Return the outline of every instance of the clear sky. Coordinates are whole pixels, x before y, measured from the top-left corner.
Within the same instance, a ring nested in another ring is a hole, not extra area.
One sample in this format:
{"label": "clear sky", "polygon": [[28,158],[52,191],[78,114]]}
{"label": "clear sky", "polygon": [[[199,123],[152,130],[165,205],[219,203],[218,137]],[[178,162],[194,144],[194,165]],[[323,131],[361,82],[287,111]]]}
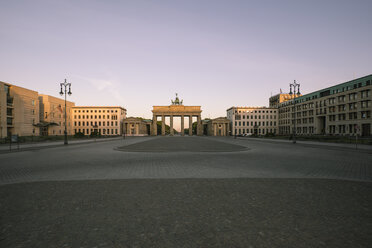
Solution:
{"label": "clear sky", "polygon": [[202,118],[226,116],[226,109],[232,106],[268,106],[268,98],[282,89],[288,92],[288,84],[295,79],[301,84],[303,94],[372,73],[372,1],[352,0],[318,1],[312,0],[278,1],[193,0],[145,1],[140,0],[126,1],[36,0],[30,1],[0,0],[0,80],[51,95],[58,96],[59,85],[65,78],[72,83],[72,100],[77,105],[119,105],[127,108],[129,116],[151,117],[152,105],[169,105],[177,92],[186,105],[202,105]]}

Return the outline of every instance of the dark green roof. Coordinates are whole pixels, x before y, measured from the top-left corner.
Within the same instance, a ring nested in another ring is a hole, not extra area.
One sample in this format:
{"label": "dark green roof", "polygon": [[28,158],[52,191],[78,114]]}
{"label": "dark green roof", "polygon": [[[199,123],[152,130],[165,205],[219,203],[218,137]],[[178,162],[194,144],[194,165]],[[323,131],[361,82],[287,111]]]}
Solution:
{"label": "dark green roof", "polygon": [[356,79],[343,83],[333,86],[316,91],[296,98],[296,102],[302,102],[320,98],[326,96],[346,91],[361,87],[368,85],[371,85],[372,79],[372,74]]}

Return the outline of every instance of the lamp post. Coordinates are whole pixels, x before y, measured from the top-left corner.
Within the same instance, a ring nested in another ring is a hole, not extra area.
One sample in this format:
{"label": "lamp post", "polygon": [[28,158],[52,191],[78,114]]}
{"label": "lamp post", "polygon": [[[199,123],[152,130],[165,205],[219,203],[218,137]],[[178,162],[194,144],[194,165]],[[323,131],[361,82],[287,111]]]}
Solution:
{"label": "lamp post", "polygon": [[[67,80],[65,79],[64,83],[60,83],[61,88],[60,93],[61,97],[64,93],[65,97],[65,105],[64,118],[65,122],[64,141],[64,145],[66,145],[68,144],[67,135],[67,101],[67,93],[70,97],[71,93],[72,95],[71,90],[71,83],[67,83]],[[68,93],[67,90],[67,86],[68,88]],[[64,87],[64,92],[63,90]]]}
{"label": "lamp post", "polygon": [[[300,84],[296,83],[296,81],[295,79],[293,84],[292,82],[290,85],[290,90],[289,94],[291,95],[293,94],[294,112],[294,120],[293,137],[293,142],[295,145],[296,141],[296,102],[295,100],[298,95],[300,95]],[[292,89],[293,87],[293,91],[292,93]],[[297,94],[296,92],[297,89]]]}

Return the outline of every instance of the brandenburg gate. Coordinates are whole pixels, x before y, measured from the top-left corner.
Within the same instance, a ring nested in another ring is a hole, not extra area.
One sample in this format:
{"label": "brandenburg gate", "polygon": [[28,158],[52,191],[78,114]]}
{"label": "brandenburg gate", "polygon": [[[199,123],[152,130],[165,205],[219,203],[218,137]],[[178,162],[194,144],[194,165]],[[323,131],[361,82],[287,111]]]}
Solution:
{"label": "brandenburg gate", "polygon": [[161,115],[162,121],[161,135],[165,136],[165,118],[170,116],[170,135],[174,135],[173,122],[173,117],[181,117],[181,135],[184,136],[184,118],[189,116],[189,135],[192,135],[192,118],[197,116],[197,135],[202,135],[203,133],[201,119],[201,113],[202,111],[200,106],[184,106],[182,101],[180,101],[176,93],[176,99],[173,101],[172,99],[172,105],[168,106],[153,106],[153,119],[152,130],[151,135],[157,135],[157,118]]}

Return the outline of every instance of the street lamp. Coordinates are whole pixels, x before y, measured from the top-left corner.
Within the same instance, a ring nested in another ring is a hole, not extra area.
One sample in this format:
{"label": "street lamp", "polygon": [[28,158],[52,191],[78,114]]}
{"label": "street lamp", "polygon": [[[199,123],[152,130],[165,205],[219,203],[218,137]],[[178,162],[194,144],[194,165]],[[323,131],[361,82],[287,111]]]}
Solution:
{"label": "street lamp", "polygon": [[[289,94],[291,95],[293,94],[294,112],[294,120],[293,137],[293,142],[295,145],[296,141],[296,100],[295,102],[296,97],[300,95],[300,84],[296,83],[296,81],[295,79],[293,84],[292,82],[290,85],[290,90]],[[292,93],[292,89],[293,87],[293,91]],[[297,89],[297,94],[296,92]]]}
{"label": "street lamp", "polygon": [[[60,93],[61,97],[64,93],[65,97],[65,109],[64,113],[65,127],[64,135],[65,135],[64,141],[64,145],[66,145],[68,144],[67,135],[67,101],[67,93],[70,97],[71,93],[72,95],[71,90],[71,83],[67,83],[67,80],[65,79],[64,83],[60,83],[61,88]],[[68,93],[67,90],[67,86],[68,88]],[[64,86],[64,90],[63,92],[63,88]]]}

